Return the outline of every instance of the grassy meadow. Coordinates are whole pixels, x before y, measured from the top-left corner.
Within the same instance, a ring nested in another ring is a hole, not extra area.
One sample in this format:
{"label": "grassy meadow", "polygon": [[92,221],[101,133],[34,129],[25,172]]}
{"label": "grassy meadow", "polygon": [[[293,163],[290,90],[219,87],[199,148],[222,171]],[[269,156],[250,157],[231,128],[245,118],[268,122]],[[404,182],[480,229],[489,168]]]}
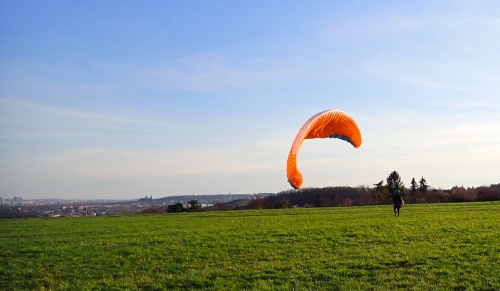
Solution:
{"label": "grassy meadow", "polygon": [[0,290],[390,290],[500,290],[500,202],[480,203],[405,205],[400,217],[393,217],[392,206],[349,207],[185,213],[171,214],[68,218],[0,220]]}

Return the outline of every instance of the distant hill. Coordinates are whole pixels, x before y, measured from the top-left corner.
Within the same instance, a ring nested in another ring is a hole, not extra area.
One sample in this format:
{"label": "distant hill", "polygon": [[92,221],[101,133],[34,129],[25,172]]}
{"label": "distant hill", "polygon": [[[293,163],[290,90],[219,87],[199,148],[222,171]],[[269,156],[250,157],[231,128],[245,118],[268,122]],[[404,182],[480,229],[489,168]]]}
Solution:
{"label": "distant hill", "polygon": [[153,202],[157,203],[164,202],[169,203],[186,201],[193,200],[198,200],[198,203],[207,204],[212,204],[232,201],[246,199],[251,199],[257,195],[261,197],[266,197],[274,193],[259,193],[255,194],[218,194],[196,195],[191,195],[169,196],[156,199],[153,199]]}

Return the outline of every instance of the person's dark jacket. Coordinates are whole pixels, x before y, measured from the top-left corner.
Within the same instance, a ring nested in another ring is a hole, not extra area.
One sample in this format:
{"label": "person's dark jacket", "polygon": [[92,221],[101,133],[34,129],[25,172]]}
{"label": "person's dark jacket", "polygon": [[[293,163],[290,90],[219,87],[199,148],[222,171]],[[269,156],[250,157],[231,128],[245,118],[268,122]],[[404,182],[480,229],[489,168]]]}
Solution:
{"label": "person's dark jacket", "polygon": [[401,204],[402,202],[402,198],[399,194],[395,194],[393,198],[394,204]]}

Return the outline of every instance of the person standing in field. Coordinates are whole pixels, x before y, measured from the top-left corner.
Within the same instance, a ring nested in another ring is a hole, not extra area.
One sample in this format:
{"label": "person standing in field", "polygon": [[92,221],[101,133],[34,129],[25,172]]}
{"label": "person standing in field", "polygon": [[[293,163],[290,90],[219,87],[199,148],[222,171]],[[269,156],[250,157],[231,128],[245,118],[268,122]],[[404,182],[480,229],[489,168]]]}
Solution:
{"label": "person standing in field", "polygon": [[399,216],[400,214],[400,210],[403,204],[403,200],[400,194],[400,191],[398,190],[396,190],[396,192],[394,196],[393,195],[394,208],[393,208],[395,216]]}

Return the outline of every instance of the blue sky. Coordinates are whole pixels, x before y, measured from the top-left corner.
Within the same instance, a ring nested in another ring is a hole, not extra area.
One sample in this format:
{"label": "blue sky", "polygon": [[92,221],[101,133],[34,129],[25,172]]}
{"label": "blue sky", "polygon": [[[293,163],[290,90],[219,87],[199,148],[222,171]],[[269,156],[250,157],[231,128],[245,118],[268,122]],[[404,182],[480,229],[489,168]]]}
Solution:
{"label": "blue sky", "polygon": [[495,1],[380,1],[373,3],[346,1],[0,1],[0,197],[36,198],[86,198],[131,199],[150,195],[154,197],[193,194],[276,192],[289,189],[285,169],[287,156],[296,133],[310,116],[327,109],[340,109],[356,120],[363,134],[363,143],[359,150],[340,140],[308,140],[303,144],[297,165],[304,176],[303,187],[349,186],[370,185],[386,178],[391,171],[397,170],[408,187],[412,178],[425,177],[434,188],[448,188],[455,185],[478,186],[500,182],[500,22],[500,5]]}

